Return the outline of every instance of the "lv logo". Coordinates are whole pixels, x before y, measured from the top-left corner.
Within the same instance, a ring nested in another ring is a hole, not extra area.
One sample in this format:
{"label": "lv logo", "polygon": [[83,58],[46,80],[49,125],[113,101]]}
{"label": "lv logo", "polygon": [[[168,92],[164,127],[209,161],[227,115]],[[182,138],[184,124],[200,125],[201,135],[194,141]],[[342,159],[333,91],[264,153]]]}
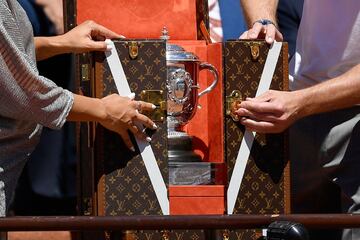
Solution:
{"label": "lv logo", "polygon": [[184,233],[181,233],[175,232],[176,236],[176,240],[183,240],[183,237]]}
{"label": "lv logo", "polygon": [[266,207],[264,208],[269,209],[273,208],[272,207],[272,205],[273,199],[271,198],[265,198],[266,203]]}
{"label": "lv logo", "polygon": [[145,65],[145,70],[146,68],[145,72],[145,76],[153,76],[153,66],[151,65]]}
{"label": "lv logo", "polygon": [[153,236],[153,233],[145,233],[145,237],[147,240],[151,240]]}
{"label": "lv logo", "polygon": [[118,211],[120,211],[124,210],[125,200],[122,201],[118,200],[116,201],[118,206]]}
{"label": "lv logo", "polygon": [[244,205],[244,200],[242,199],[238,199],[239,207],[240,209],[244,209],[245,208]]}
{"label": "lv logo", "polygon": [[149,210],[156,210],[156,201],[154,201],[148,200],[149,206]]}
{"label": "lv logo", "polygon": [[240,232],[235,232],[236,234],[236,239],[243,239],[244,233],[246,232],[242,231]]}
{"label": "lv logo", "polygon": [[245,74],[244,73],[243,69],[244,65],[244,64],[236,64],[237,72],[236,74],[239,75]]}

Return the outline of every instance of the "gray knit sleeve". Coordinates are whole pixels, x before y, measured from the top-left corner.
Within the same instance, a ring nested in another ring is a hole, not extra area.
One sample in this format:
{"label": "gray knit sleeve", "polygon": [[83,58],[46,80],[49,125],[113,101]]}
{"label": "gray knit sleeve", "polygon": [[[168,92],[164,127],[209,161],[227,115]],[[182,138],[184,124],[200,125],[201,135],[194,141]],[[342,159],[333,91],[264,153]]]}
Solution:
{"label": "gray knit sleeve", "polygon": [[66,120],[66,118],[71,109],[74,100],[72,93],[59,87],[52,81],[39,75],[36,69],[32,66],[31,61],[24,51],[17,47],[17,46],[10,36],[8,32],[2,24],[0,24],[0,115],[4,117],[35,122],[50,128],[57,129],[62,127]]}

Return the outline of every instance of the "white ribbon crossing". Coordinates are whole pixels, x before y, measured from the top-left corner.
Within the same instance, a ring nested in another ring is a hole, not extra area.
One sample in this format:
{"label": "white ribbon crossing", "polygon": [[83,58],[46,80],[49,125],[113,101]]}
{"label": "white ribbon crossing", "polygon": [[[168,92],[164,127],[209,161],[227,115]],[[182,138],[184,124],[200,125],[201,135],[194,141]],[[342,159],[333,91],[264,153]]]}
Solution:
{"label": "white ribbon crossing", "polygon": [[[169,208],[169,203],[166,185],[163,178],[158,165],[150,144],[147,141],[136,138],[136,141],[140,151],[143,160],[148,174],[153,187],[161,208],[163,215],[170,215]],[[125,74],[114,43],[108,39],[106,41],[109,50],[105,52],[106,58],[118,92],[122,96],[128,96],[131,94],[131,90]],[[138,125],[139,130],[141,131],[143,127]]]}
{"label": "white ribbon crossing", "polygon": [[[230,180],[229,185],[227,192],[227,212],[229,215],[233,213],[235,205],[238,195],[245,170],[250,154],[255,135],[257,133],[246,130],[243,137],[238,154]],[[274,42],[269,50],[262,74],[256,94],[256,97],[260,95],[269,90],[273,76],[278,60],[281,50],[282,46],[282,42]]]}

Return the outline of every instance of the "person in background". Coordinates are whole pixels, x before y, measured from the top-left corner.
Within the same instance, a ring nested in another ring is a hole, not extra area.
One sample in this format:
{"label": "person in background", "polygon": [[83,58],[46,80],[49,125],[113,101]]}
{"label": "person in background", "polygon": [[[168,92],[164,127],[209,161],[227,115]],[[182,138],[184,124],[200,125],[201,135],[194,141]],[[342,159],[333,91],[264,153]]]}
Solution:
{"label": "person in background", "polygon": [[[295,53],[289,65],[290,79],[290,92],[268,91],[256,98],[249,98],[242,102],[237,112],[243,125],[249,130],[264,133],[274,133],[281,132],[289,128],[290,134],[289,148],[292,171],[292,213],[359,213],[360,205],[360,179],[358,175],[360,171],[360,150],[358,146],[360,141],[360,49],[358,45],[360,38],[360,20],[359,16],[360,2],[356,0],[347,1],[346,4],[333,0],[305,0],[297,40]],[[241,0],[248,24],[249,30],[241,34],[242,38],[252,39],[262,37],[270,44],[275,40],[280,41],[284,39],[277,27],[276,16],[277,0]],[[333,231],[325,230],[312,233],[311,239],[360,239],[360,229],[345,229],[341,231]],[[342,16],[339,22],[337,16]]]}
{"label": "person in background", "polygon": [[[75,123],[65,123],[62,129],[56,130],[44,127],[38,144],[25,166],[18,183],[12,208],[13,214],[18,215],[42,216],[49,215],[76,215],[76,157],[75,134]],[[62,0],[18,0],[28,16],[33,28],[34,36],[52,36],[64,33]],[[74,80],[71,72],[73,63],[71,54],[63,54],[44,60],[37,62],[37,66],[39,74],[53,80],[58,86],[74,91]]]}
{"label": "person in background", "polygon": [[87,97],[75,94],[58,86],[48,78],[39,75],[36,65],[36,60],[42,60],[57,55],[70,52],[79,53],[90,51],[105,51],[108,47],[104,39],[109,38],[117,38],[121,36],[92,21],[86,21],[65,34],[53,37],[34,37],[31,25],[25,12],[16,0],[0,0],[0,86],[1,90],[0,98],[0,216],[6,216],[13,197],[16,184],[24,165],[37,144],[40,136],[42,125],[54,129],[60,129],[66,121],[96,121],[110,130],[117,132],[122,138],[124,142],[131,150],[135,151],[127,131],[131,132],[137,137],[148,141],[152,140],[136,127],[135,123],[142,124],[146,127],[157,129],[155,123],[139,112],[153,110],[155,106],[149,103],[134,100],[134,95],[123,97],[113,94],[100,99]]}

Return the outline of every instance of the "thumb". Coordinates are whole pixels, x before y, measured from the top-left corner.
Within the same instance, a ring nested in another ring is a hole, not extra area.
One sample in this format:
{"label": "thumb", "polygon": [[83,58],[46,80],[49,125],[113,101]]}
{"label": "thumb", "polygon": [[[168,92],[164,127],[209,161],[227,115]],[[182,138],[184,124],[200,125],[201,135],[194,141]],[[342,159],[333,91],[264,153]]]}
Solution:
{"label": "thumb", "polygon": [[107,44],[103,41],[98,41],[90,40],[89,44],[88,45],[88,49],[86,50],[93,51],[106,51],[107,49]]}

